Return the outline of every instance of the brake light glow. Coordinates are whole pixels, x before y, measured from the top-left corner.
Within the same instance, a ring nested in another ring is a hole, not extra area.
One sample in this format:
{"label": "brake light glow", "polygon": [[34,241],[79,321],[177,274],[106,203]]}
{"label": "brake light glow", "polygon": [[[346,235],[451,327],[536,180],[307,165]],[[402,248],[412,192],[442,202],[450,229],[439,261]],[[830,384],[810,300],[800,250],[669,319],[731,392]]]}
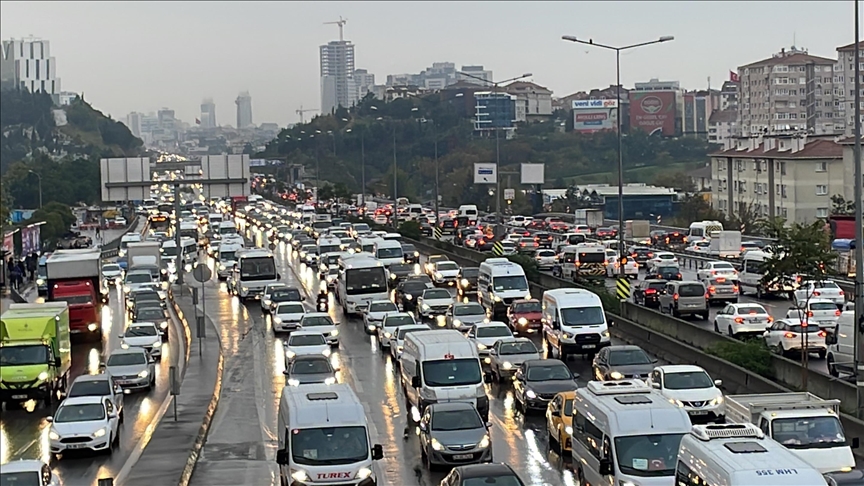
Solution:
{"label": "brake light glow", "polygon": [[795,338],[796,336],[795,334],[790,332],[786,332],[784,335],[785,338]]}
{"label": "brake light glow", "polygon": [[716,292],[716,288],[713,286],[711,286],[708,288],[708,292],[712,294],[714,294]]}
{"label": "brake light glow", "polygon": [[656,294],[658,290],[649,288],[650,289],[646,289],[645,292],[646,295]]}
{"label": "brake light glow", "polygon": [[835,316],[841,316],[841,314],[842,314],[840,310],[839,309],[835,311]]}
{"label": "brake light glow", "polygon": [[739,324],[743,324],[744,320],[742,317],[736,317],[734,320],[735,322]]}
{"label": "brake light glow", "polygon": [[820,331],[816,334],[820,337],[826,337],[827,333],[824,331]]}
{"label": "brake light glow", "polygon": [[678,299],[679,301],[679,294],[675,293],[674,295],[673,293],[673,299],[677,301]]}
{"label": "brake light glow", "polygon": [[821,295],[820,291],[814,291],[813,294],[815,296],[819,296]]}
{"label": "brake light glow", "polygon": [[808,317],[813,317],[814,315],[815,314],[811,311],[808,311],[807,314]]}
{"label": "brake light glow", "polygon": [[769,315],[768,320],[769,323],[774,321],[774,319],[771,315],[770,317]]}

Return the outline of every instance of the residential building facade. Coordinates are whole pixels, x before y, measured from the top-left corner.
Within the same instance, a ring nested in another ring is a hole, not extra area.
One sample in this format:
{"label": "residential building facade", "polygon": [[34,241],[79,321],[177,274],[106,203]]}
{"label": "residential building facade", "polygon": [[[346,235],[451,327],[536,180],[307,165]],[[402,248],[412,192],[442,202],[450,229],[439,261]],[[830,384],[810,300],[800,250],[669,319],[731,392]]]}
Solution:
{"label": "residential building facade", "polygon": [[[861,116],[864,111],[864,105],[860,106],[855,110],[855,88],[854,84],[855,72],[855,43],[837,48],[837,63],[835,67],[834,78],[838,95],[835,99],[836,110],[835,115],[835,131],[849,136],[853,136],[854,126],[854,116],[856,112]],[[864,51],[858,54],[862,64],[859,68],[859,73],[864,73]],[[858,43],[859,51],[864,50],[864,41]],[[858,84],[864,89],[864,81]],[[864,95],[860,98],[864,101]]]}
{"label": "residential building facade", "polygon": [[30,37],[26,39],[11,39],[2,43],[2,54],[0,58],[0,82],[3,89],[25,89],[31,92],[44,92],[52,96],[55,103],[59,103],[59,96],[61,92],[61,86],[60,79],[57,75],[56,59],[50,55],[50,41]]}
{"label": "residential building facade", "polygon": [[721,87],[720,94],[720,103],[719,110],[726,110],[732,108],[737,110],[740,85],[740,82],[730,81],[725,81]]}
{"label": "residential building facade", "polygon": [[709,119],[708,128],[708,142],[724,147],[729,138],[736,136],[737,130],[737,117],[739,112],[733,107],[728,109],[714,111]]}
{"label": "residential building facade", "polygon": [[552,91],[533,82],[517,81],[503,87],[503,91],[515,96],[516,102],[515,109],[516,121],[520,122],[533,121],[541,121],[551,118],[552,114]]}
{"label": "residential building facade", "polygon": [[[462,65],[460,72],[472,75],[473,77],[466,76],[459,73],[456,74],[456,80],[478,85],[485,86],[493,84],[493,73],[491,70],[487,70],[481,65]],[[484,81],[479,80],[475,78],[480,78]]]}

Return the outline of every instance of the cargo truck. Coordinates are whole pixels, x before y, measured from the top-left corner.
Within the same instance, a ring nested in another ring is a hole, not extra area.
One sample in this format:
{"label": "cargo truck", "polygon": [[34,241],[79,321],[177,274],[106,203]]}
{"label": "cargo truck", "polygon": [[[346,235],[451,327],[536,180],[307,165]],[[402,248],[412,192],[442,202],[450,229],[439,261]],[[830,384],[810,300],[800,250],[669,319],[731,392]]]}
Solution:
{"label": "cargo truck", "polygon": [[66,302],[51,302],[40,304],[12,304],[0,317],[0,406],[5,407],[6,403],[36,400],[48,408],[65,393],[70,381],[71,357],[70,328],[70,311]]}
{"label": "cargo truck", "polygon": [[592,231],[604,225],[604,217],[603,210],[599,209],[576,209],[574,212],[575,225],[588,225]]}
{"label": "cargo truck", "polygon": [[146,269],[151,272],[155,280],[160,279],[161,261],[162,252],[160,243],[156,241],[141,241],[143,242],[130,243],[127,248],[128,253],[129,271],[137,269]]}
{"label": "cargo truck", "polygon": [[713,231],[710,233],[709,254],[710,256],[722,259],[727,258],[740,258],[742,237],[740,231],[732,231],[724,230],[722,231]]}
{"label": "cargo truck", "polygon": [[787,393],[775,393],[726,396],[726,420],[735,423],[751,423],[757,425],[765,433],[822,472],[830,472],[850,469],[855,467],[855,461],[852,450],[859,447],[860,437],[846,438],[840,418],[840,400],[834,399],[825,400],[809,392],[791,392]]}
{"label": "cargo truck", "polygon": [[627,240],[636,242],[640,244],[646,244],[650,243],[650,223],[646,220],[625,220],[625,239]]}
{"label": "cargo truck", "polygon": [[48,288],[48,301],[66,301],[69,305],[70,333],[101,340],[102,333],[101,318],[101,306],[108,301],[108,290],[102,286],[101,261],[101,254],[99,250],[57,250],[46,261]]}

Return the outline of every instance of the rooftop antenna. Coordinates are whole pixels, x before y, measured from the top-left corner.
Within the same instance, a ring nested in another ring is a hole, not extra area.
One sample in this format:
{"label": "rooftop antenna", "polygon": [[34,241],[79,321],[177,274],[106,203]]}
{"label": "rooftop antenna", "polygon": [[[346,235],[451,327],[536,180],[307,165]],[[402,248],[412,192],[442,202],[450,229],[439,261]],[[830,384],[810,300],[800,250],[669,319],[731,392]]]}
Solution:
{"label": "rooftop antenna", "polygon": [[333,24],[334,24],[338,25],[340,38],[339,37],[340,42],[344,41],[343,32],[344,25],[347,23],[347,19],[344,19],[340,16],[338,21],[329,22],[325,22],[324,25]]}

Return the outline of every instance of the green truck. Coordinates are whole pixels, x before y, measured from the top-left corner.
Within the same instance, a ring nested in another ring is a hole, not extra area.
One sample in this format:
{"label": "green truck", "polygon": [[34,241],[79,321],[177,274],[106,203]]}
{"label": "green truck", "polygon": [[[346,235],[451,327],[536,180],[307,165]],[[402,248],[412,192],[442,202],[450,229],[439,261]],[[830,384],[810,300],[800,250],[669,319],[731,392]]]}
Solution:
{"label": "green truck", "polygon": [[68,303],[64,302],[48,302],[39,304],[12,304],[0,317],[0,406],[5,408],[8,403],[34,400],[46,407],[52,406],[65,392],[70,381],[71,349]]}

